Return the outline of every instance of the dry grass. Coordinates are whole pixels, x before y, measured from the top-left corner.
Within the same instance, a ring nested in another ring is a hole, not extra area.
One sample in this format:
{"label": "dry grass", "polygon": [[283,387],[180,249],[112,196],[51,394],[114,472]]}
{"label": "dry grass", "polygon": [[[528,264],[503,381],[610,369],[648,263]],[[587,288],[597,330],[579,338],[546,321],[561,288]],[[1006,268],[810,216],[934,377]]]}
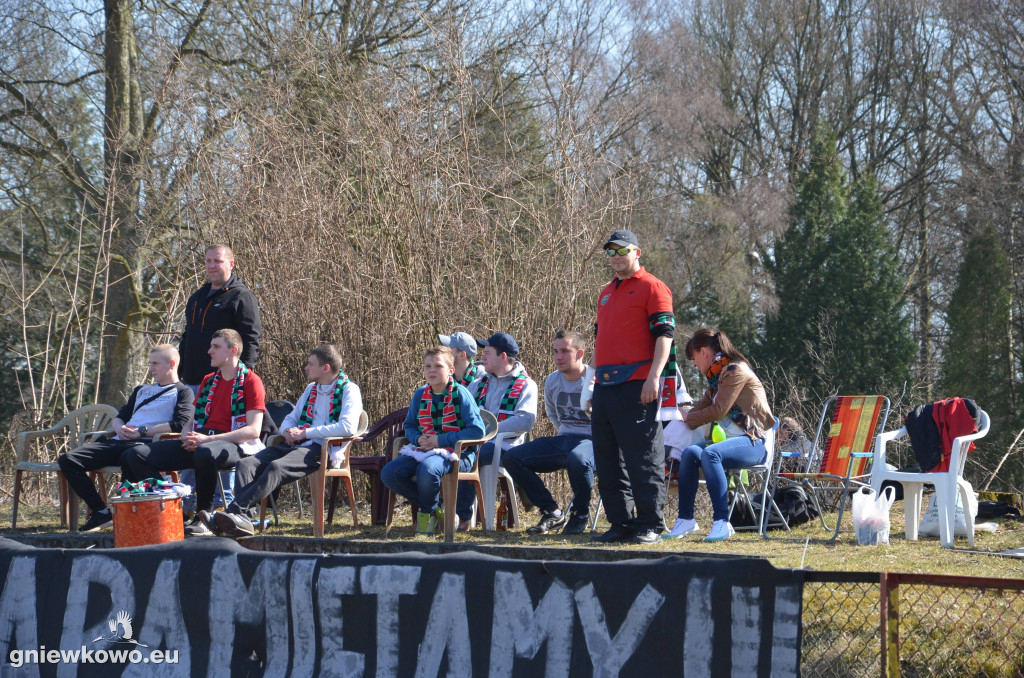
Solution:
{"label": "dry grass", "polygon": [[[1024,522],[1008,519],[997,521],[999,528],[995,533],[976,532],[975,548],[969,550],[965,539],[956,539],[954,550],[941,548],[936,538],[923,538],[913,543],[904,538],[902,501],[893,506],[893,528],[888,546],[859,547],[852,532],[843,532],[835,544],[827,543],[828,534],[817,521],[795,528],[791,537],[797,540],[762,539],[752,532],[740,532],[726,542],[707,544],[699,536],[647,546],[628,544],[615,547],[625,551],[655,551],[667,554],[735,554],[740,556],[768,558],[776,567],[809,569],[820,571],[848,571],[950,574],[1010,578],[1020,578],[1024,573],[1024,560],[997,556],[1000,551],[1024,547]],[[404,541],[416,541],[408,507],[400,501],[396,509],[395,525],[387,538],[382,526],[370,525],[369,505],[359,502],[360,530],[353,529],[347,505],[339,505],[333,525],[325,526],[325,537],[329,539],[358,539]],[[579,537],[563,537],[557,534],[535,535],[525,533],[525,527],[534,524],[538,518],[536,511],[521,509],[523,528],[504,532],[486,532],[480,529],[456,535],[456,542],[517,546],[543,546],[576,548],[590,545],[590,533]],[[267,529],[268,536],[313,537],[307,484],[303,482],[305,517],[300,519],[293,489],[286,489],[279,503],[280,524]],[[56,506],[46,505],[35,507],[23,504],[19,512],[19,533],[61,533]],[[710,526],[710,506],[704,491],[698,494],[697,520],[705,530]],[[676,501],[673,493],[666,509],[666,520],[670,525],[676,517]],[[0,524],[9,526],[10,504],[0,505]],[[602,514],[598,530],[607,525]],[[771,531],[771,537],[783,536],[780,531]],[[831,523],[835,516],[830,514],[825,517]],[[5,528],[0,534],[9,534],[12,530]]]}

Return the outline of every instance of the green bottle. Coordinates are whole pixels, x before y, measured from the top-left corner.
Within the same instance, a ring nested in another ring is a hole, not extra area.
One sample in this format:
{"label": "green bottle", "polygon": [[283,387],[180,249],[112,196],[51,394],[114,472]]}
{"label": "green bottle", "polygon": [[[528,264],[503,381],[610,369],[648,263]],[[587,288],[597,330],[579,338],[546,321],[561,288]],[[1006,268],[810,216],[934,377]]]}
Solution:
{"label": "green bottle", "polygon": [[726,440],[727,436],[724,430],[719,423],[715,422],[712,427],[711,432],[711,439],[713,443],[720,443]]}

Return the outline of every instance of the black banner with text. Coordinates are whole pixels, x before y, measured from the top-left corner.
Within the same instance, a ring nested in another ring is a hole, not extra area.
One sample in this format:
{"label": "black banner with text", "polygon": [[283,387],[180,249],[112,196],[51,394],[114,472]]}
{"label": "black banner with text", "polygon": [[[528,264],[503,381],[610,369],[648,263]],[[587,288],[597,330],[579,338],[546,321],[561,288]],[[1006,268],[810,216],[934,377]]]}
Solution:
{"label": "black banner with text", "polygon": [[0,603],[0,642],[4,659],[0,675],[49,676],[377,676],[666,676],[799,676],[803,576],[798,571],[778,570],[760,560],[703,560],[674,557],[601,563],[521,561],[469,553],[453,555],[284,555],[247,550],[227,539],[205,538],[152,547],[95,551],[33,548],[0,538],[0,572],[5,573]]}

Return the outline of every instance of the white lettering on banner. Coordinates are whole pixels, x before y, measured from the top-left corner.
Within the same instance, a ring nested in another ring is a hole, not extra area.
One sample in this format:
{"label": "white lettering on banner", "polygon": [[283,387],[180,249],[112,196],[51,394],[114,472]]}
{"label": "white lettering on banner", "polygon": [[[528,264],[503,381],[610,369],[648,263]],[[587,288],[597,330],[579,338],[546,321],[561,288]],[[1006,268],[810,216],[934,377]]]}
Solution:
{"label": "white lettering on banner", "polygon": [[760,645],[760,592],[758,588],[733,586],[732,590],[731,613],[732,624],[731,633],[731,671],[734,676],[756,675]]}
{"label": "white lettering on banner", "polygon": [[[11,649],[38,647],[36,619],[37,612],[35,558],[17,557],[12,560],[8,570],[0,602],[0,662],[0,676],[16,675],[21,676],[39,676],[38,666],[26,665],[19,669],[8,664],[7,660]],[[14,642],[9,645],[13,634]]]}
{"label": "white lettering on banner", "polygon": [[322,652],[320,670],[320,676],[335,678],[360,678],[364,672],[365,658],[362,653],[343,650],[343,608],[342,597],[355,594],[356,568],[346,566],[325,568],[320,569],[317,585],[321,632]]}
{"label": "white lettering on banner", "polygon": [[686,619],[682,644],[683,655],[681,667],[685,667],[687,678],[709,678],[711,674],[711,663],[713,655],[712,643],[714,628],[711,600],[712,579],[696,578],[691,579],[687,589],[686,604]]}
{"label": "white lettering on banner", "polygon": [[397,675],[399,664],[399,596],[416,594],[421,574],[421,568],[413,566],[385,566],[365,566],[360,573],[360,582],[363,593],[377,596],[377,661],[376,678],[390,678]]}
{"label": "white lettering on banner", "polygon": [[439,674],[442,657],[447,649],[449,678],[464,678],[472,675],[468,612],[466,604],[464,575],[445,573],[441,577],[434,595],[423,641],[418,648],[416,678],[429,678]]}
{"label": "white lettering on banner", "polygon": [[605,614],[592,583],[575,591],[575,598],[588,650],[594,670],[594,677],[617,676],[622,667],[640,644],[651,621],[666,598],[650,585],[646,585],[634,601],[614,638],[610,638]]}
{"label": "white lettering on banner", "polygon": [[771,675],[798,675],[798,663],[799,633],[801,618],[802,586],[781,586],[776,589],[771,669]]}
{"label": "white lettering on banner", "polygon": [[175,651],[181,659],[174,663],[145,663],[128,665],[121,678],[163,678],[186,677],[191,674],[191,649],[181,604],[179,577],[181,562],[177,560],[162,560],[159,565],[149,597],[143,624],[138,637],[139,643],[151,648],[165,647],[169,651]]}
{"label": "white lettering on banner", "polygon": [[248,587],[244,583],[239,567],[237,554],[215,558],[211,576],[209,609],[210,629],[210,645],[207,675],[214,678],[230,674],[235,637],[236,623],[263,623],[266,635],[266,662],[264,676],[285,675],[289,661],[289,623],[287,587],[280,584],[287,581],[289,561],[282,559],[266,559],[259,563]]}
{"label": "white lettering on banner", "polygon": [[[125,611],[130,618],[135,616],[135,590],[132,578],[126,567],[116,560],[102,555],[88,555],[73,559],[61,638],[61,650],[72,651],[109,635],[108,619],[119,611]],[[110,591],[111,607],[93,627],[85,628],[87,606],[91,584],[99,584]],[[63,663],[58,666],[57,673],[58,678],[72,678],[77,675],[77,664]],[[103,650],[113,646],[111,642],[105,641],[92,646],[97,650]]]}
{"label": "white lettering on banner", "polygon": [[317,562],[312,558],[292,561],[289,577],[290,607],[292,630],[293,650],[290,663],[292,676],[313,676],[316,662],[316,631],[313,612],[314,608],[313,591],[314,572]]}
{"label": "white lettering on banner", "polygon": [[546,641],[545,678],[558,678],[569,675],[571,659],[574,612],[572,591],[556,578],[534,609],[522,573],[497,571],[494,580],[494,597],[489,676],[493,678],[509,678],[513,676],[514,657],[534,658],[541,647]]}
{"label": "white lettering on banner", "polygon": [[[403,675],[438,676],[446,665],[446,675],[459,678],[473,674],[472,650],[478,653],[476,668],[495,678],[511,678],[527,669],[543,678],[563,678],[586,671],[584,656],[591,662],[593,676],[618,676],[636,654],[655,623],[672,620],[668,636],[664,665],[688,676],[705,677],[730,663],[732,676],[755,675],[759,664],[774,676],[798,675],[802,583],[791,581],[781,584],[752,578],[753,586],[719,580],[716,574],[678,579],[687,586],[685,600],[666,608],[666,597],[649,583],[631,600],[604,574],[600,588],[575,574],[570,581],[521,569],[499,570],[490,566],[450,572],[417,565],[332,565],[353,560],[223,555],[202,566],[203,572],[178,559],[146,559],[147,569],[128,571],[133,559],[74,554],[70,567],[64,611],[48,601],[64,597],[60,588],[39,599],[42,582],[36,557],[11,556],[0,598],[0,675],[39,676],[37,663],[65,662],[46,671],[74,676],[80,663],[101,663],[135,651],[143,663],[121,667],[124,678],[175,678],[192,674],[192,651],[209,652],[206,675],[219,677],[231,673],[233,660],[256,651],[265,675],[314,675],[354,678],[364,676],[376,652],[375,678]],[[182,599],[184,583],[204,581],[209,566],[209,603]],[[473,591],[492,599],[474,599],[471,619],[467,602],[467,576]],[[145,599],[145,612],[135,621],[136,603]],[[205,625],[204,614],[209,618],[209,637],[197,637]],[[611,618],[601,602],[614,601]],[[572,647],[580,632],[586,646]],[[175,659],[163,663],[156,657],[165,653]],[[712,663],[713,646],[724,650]],[[722,605],[712,606],[712,593]],[[376,624],[369,621],[376,607]]]}

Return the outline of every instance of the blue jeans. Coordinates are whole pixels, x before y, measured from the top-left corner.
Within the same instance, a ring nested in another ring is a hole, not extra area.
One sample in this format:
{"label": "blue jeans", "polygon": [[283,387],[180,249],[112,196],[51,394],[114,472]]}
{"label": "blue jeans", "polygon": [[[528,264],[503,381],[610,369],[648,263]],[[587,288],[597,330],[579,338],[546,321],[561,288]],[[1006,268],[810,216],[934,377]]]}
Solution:
{"label": "blue jeans", "polygon": [[502,465],[512,477],[516,485],[536,507],[546,513],[552,513],[560,508],[538,474],[566,469],[574,496],[571,511],[580,516],[588,516],[595,471],[593,448],[590,436],[567,434],[538,438],[505,451],[502,456]]}
{"label": "blue jeans", "polygon": [[[193,487],[193,494],[183,499],[183,509],[186,513],[195,509],[196,497],[195,489],[196,485],[194,471],[191,469],[185,469],[179,475],[179,481]],[[233,500],[233,495],[235,480],[235,470],[219,472],[224,489],[225,497],[224,505],[229,505]],[[218,485],[215,490],[214,506],[221,506],[220,488]]]}
{"label": "blue jeans", "polygon": [[727,520],[729,516],[728,495],[728,485],[724,469],[743,468],[763,463],[766,457],[766,449],[763,441],[759,439],[752,440],[746,436],[738,436],[719,443],[705,441],[688,447],[682,451],[678,478],[679,518],[692,519],[694,515],[695,496],[699,485],[699,470],[703,469],[706,484],[712,503],[714,520]]}
{"label": "blue jeans", "polygon": [[[451,470],[453,462],[439,455],[432,455],[420,462],[408,455],[400,455],[384,466],[381,472],[381,481],[390,489],[418,506],[420,511],[430,513],[440,506],[440,497],[441,477]],[[473,461],[473,454],[464,454],[460,460],[459,471],[467,471],[471,469]]]}

